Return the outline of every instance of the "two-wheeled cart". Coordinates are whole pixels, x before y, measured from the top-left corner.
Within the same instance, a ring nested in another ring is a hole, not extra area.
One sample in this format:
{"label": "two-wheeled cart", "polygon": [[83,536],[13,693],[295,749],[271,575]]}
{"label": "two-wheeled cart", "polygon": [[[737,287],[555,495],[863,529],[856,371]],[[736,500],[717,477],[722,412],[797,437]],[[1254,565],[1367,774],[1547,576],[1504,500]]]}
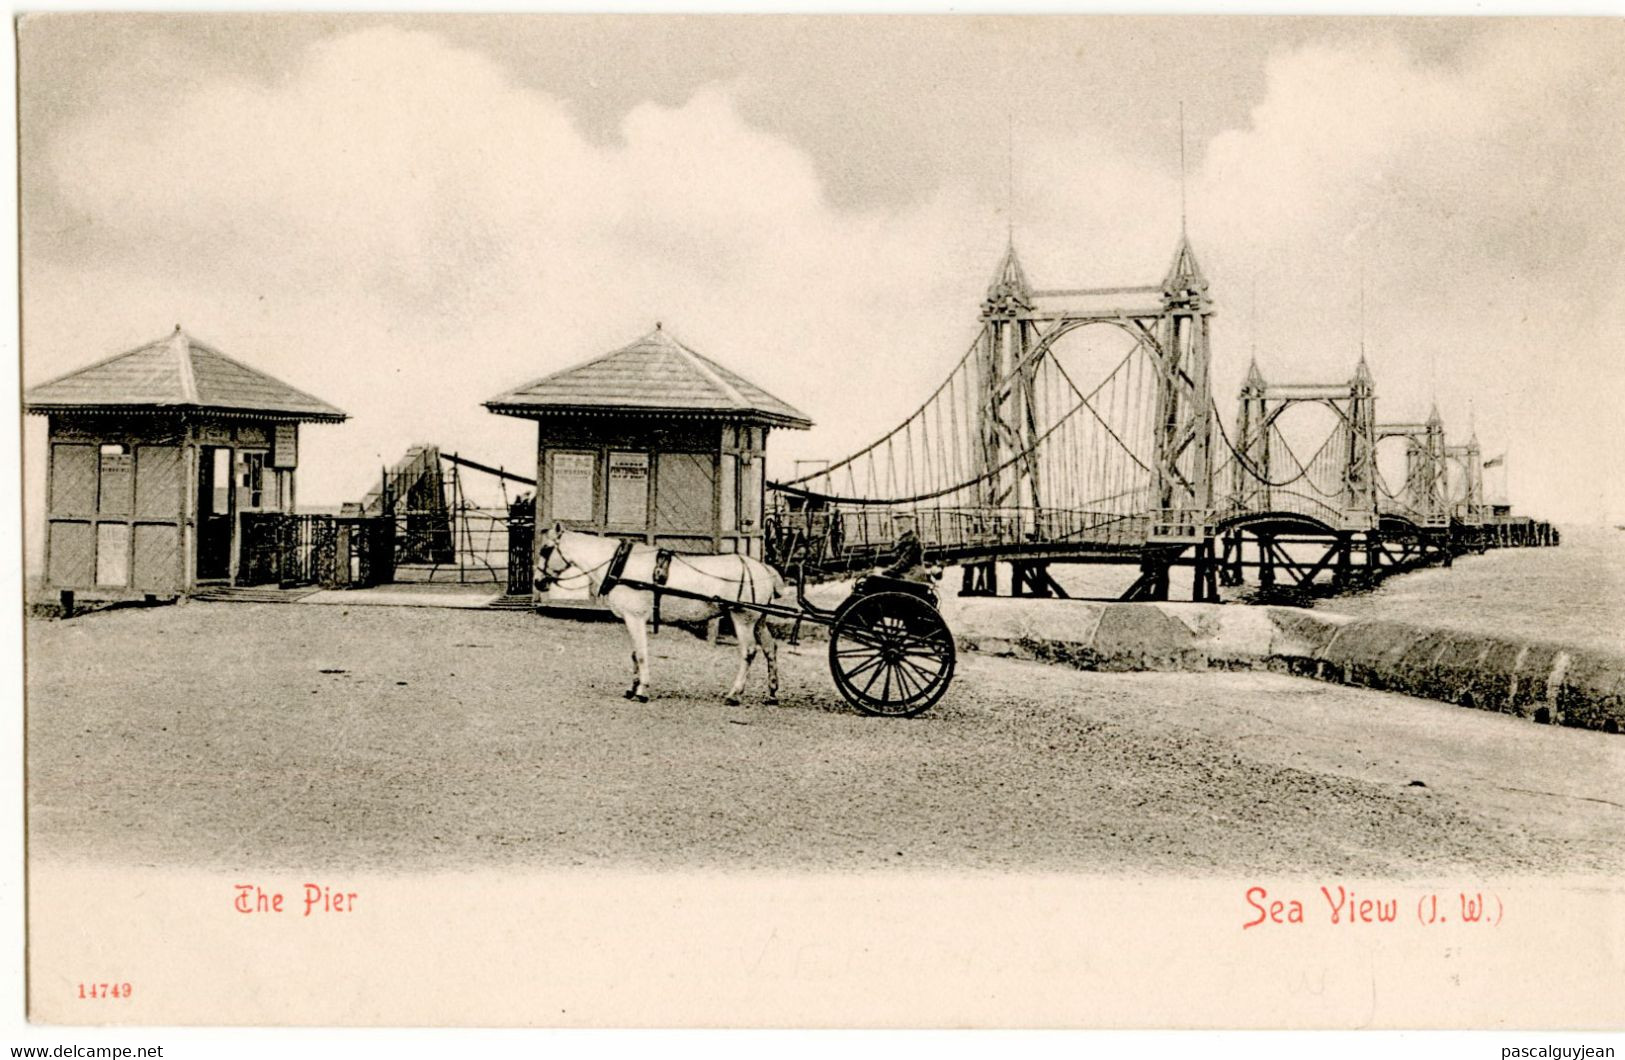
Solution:
{"label": "two-wheeled cart", "polygon": [[953,677],[956,655],[953,637],[938,609],[938,597],[932,585],[873,573],[858,579],[851,594],[834,609],[823,609],[806,600],[803,579],[797,581],[797,607],[743,602],[620,577],[618,583],[658,594],[700,600],[725,608],[750,610],[798,623],[792,639],[803,621],[829,626],[829,665],[834,683],[844,698],[863,714],[892,717],[914,717],[926,711],[944,695]]}

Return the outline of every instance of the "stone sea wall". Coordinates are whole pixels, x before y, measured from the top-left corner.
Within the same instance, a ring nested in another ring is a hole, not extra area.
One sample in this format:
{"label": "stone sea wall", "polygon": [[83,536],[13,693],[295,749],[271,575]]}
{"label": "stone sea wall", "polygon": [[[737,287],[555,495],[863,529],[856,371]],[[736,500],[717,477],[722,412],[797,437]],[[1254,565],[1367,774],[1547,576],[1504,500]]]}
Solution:
{"label": "stone sea wall", "polygon": [[1563,725],[1617,733],[1625,722],[1625,656],[1529,639],[1427,627],[1380,619],[1359,619],[1296,608],[943,597],[944,615],[965,650],[1061,663],[1089,670],[1122,671],[1157,670],[1263,669],[1416,696]]}

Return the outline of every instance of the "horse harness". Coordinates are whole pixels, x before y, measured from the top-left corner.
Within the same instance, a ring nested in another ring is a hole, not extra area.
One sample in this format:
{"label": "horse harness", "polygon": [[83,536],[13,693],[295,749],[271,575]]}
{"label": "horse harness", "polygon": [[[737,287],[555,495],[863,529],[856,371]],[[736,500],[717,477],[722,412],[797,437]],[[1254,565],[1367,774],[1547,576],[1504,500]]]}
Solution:
{"label": "horse harness", "polygon": [[[654,631],[658,633],[660,621],[661,588],[668,583],[673,552],[669,549],[656,548],[653,573],[649,586],[654,598],[652,621]],[[598,595],[605,596],[622,580],[626,563],[635,546],[631,539],[623,539],[618,542],[615,554],[610,561],[605,575],[599,586]]]}
{"label": "horse harness", "polygon": [[598,595],[605,596],[618,584],[623,574],[625,565],[634,546],[632,541],[628,539],[621,539],[617,544],[616,550],[599,585]]}

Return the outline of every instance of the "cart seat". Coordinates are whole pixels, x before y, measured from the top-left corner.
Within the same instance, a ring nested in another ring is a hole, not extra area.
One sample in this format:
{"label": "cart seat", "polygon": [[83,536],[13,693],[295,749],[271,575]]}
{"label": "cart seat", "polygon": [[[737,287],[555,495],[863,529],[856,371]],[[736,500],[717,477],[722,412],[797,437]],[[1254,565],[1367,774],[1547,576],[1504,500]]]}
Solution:
{"label": "cart seat", "polygon": [[914,580],[887,576],[879,574],[871,574],[858,579],[854,585],[853,596],[857,596],[883,592],[899,592],[919,597],[935,605],[937,598],[936,593],[930,584]]}

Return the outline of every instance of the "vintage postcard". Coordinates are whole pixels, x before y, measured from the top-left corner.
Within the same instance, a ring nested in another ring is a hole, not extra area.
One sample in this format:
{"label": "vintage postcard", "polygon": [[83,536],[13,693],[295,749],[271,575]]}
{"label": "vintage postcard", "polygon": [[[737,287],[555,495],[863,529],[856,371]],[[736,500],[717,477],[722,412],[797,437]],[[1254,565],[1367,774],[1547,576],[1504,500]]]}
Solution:
{"label": "vintage postcard", "polygon": [[28,1018],[41,1026],[1420,1028],[1619,1031],[1625,958],[1625,406],[1624,23],[1617,19],[71,13],[17,19]]}

